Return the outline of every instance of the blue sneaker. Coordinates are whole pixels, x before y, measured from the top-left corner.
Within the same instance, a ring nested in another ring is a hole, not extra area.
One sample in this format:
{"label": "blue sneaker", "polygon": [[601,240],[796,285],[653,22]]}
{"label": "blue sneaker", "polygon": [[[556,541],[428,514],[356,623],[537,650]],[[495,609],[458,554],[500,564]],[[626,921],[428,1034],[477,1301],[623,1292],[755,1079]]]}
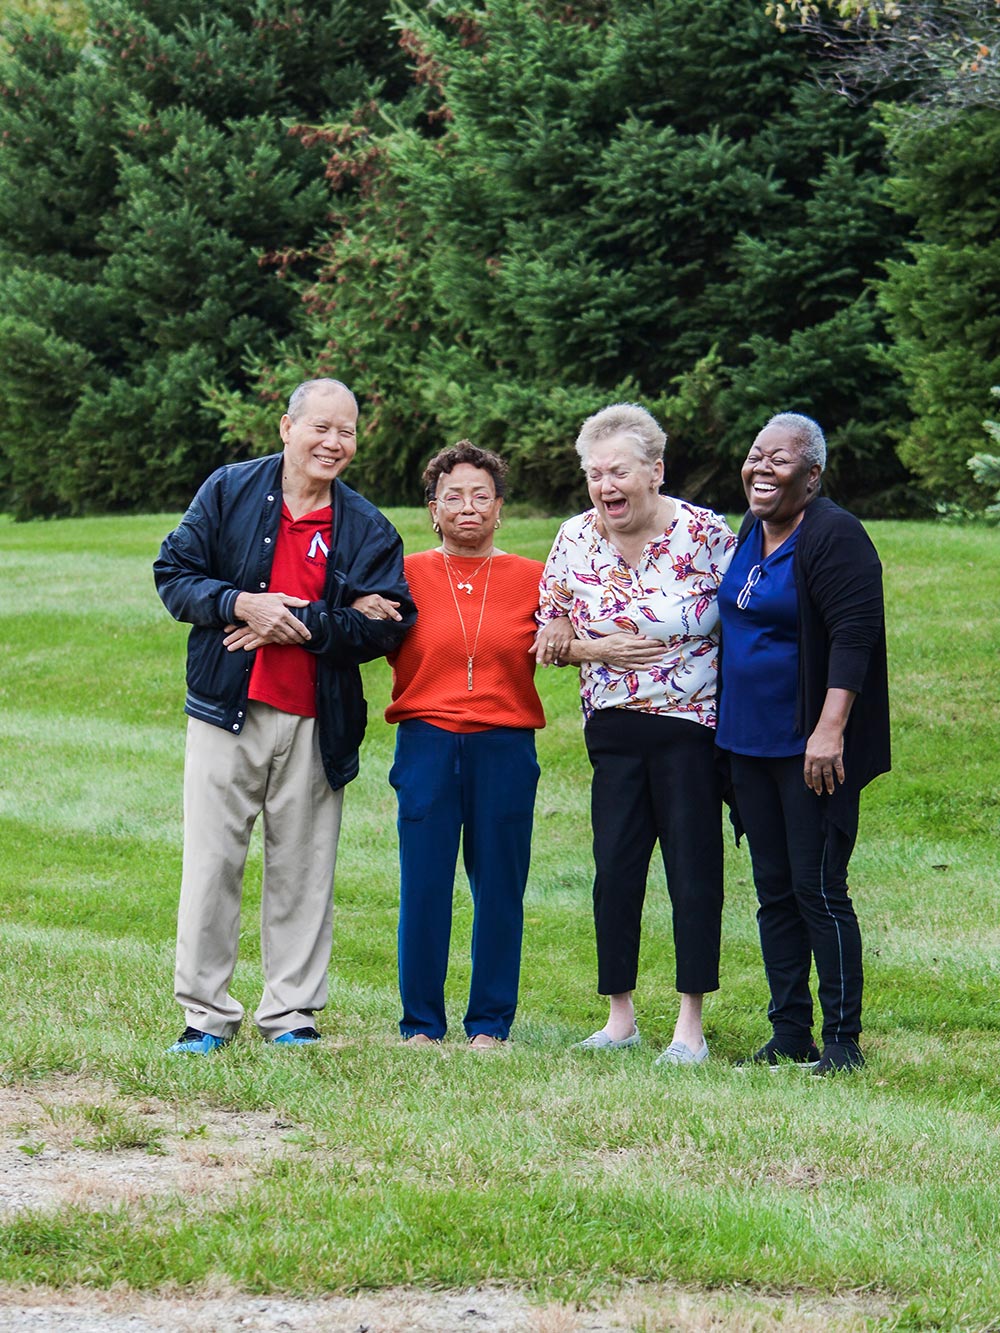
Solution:
{"label": "blue sneaker", "polygon": [[179,1053],[205,1055],[211,1053],[227,1044],[228,1040],[189,1026],[187,1026],[178,1041],[168,1048],[167,1053]]}
{"label": "blue sneaker", "polygon": [[283,1045],[303,1045],[315,1043],[321,1041],[321,1035],[318,1030],[313,1027],[303,1027],[280,1034],[273,1039],[272,1044]]}

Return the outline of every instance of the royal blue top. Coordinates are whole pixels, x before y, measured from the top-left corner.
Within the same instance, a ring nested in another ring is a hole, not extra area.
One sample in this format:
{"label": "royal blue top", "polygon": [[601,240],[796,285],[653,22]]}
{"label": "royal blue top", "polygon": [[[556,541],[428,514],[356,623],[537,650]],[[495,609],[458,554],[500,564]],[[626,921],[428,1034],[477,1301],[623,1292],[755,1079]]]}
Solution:
{"label": "royal blue top", "polygon": [[799,527],[770,555],[762,557],[762,525],[756,521],[737,551],[718,591],[722,635],[722,685],[717,734],[718,747],[737,753],[761,757],[789,757],[805,753],[805,739],[795,726],[799,660],[798,641],[798,601],[793,572],[793,558]]}

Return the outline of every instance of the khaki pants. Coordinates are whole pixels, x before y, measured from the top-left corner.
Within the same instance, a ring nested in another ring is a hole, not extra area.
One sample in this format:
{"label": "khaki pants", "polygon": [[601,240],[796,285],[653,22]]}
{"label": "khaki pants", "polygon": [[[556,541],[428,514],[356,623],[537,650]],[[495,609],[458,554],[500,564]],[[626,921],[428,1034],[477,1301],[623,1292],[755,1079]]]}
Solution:
{"label": "khaki pants", "polygon": [[330,789],[320,761],[317,720],[288,714],[264,704],[250,702],[243,732],[237,735],[191,718],[188,722],[184,786],[184,854],[177,936],[175,998],[184,1007],[187,1025],[223,1038],[236,1034],[244,1014],[243,1007],[229,992],[237,958],[244,867],[251,833],[258,814],[263,813],[264,865],[261,917],[261,948],[265,987],[254,1017],[260,1032],[271,1038],[299,1027],[314,1025],[313,1013],[325,1006],[332,941],[333,880],[344,793]]}

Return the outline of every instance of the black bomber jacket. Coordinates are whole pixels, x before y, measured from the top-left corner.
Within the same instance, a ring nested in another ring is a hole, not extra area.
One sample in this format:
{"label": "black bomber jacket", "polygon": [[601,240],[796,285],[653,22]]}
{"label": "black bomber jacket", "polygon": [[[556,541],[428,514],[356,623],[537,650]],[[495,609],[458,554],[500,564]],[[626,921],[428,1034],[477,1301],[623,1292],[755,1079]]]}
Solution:
{"label": "black bomber jacket", "polygon": [[[218,468],[202,485],[178,527],[165,538],[154,566],[156,589],[174,619],[193,625],[188,639],[186,714],[238,734],[244,725],[253,652],[229,653],[223,645],[225,625],[235,623],[234,605],[240,592],[267,592],[280,519],[282,455],[278,454]],[[359,666],[397,648],[417,616],[404,576],[402,542],[394,527],[374,506],[338,479],[332,485],[333,534],[323,599],[290,611],[305,623],[312,637],[303,647],[318,658],[316,696],[321,756],[330,786],[336,791],[358,775],[360,746],[368,719]],[[370,592],[398,601],[402,621],[367,619],[349,603]]]}

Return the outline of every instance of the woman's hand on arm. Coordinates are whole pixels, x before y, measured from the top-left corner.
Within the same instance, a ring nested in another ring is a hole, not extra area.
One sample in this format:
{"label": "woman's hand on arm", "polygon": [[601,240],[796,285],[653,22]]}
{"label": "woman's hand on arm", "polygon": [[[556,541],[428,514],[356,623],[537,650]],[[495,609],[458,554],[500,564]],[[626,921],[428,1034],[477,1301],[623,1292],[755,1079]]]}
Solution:
{"label": "woman's hand on arm", "polygon": [[609,635],[583,639],[575,636],[569,617],[559,617],[546,623],[538,632],[531,650],[541,666],[580,665],[584,663],[601,663],[622,671],[645,669],[653,665],[665,655],[666,647],[662,641],[627,631],[621,631]]}
{"label": "woman's hand on arm", "polygon": [[571,660],[585,661],[601,663],[621,671],[648,669],[662,659],[666,652],[666,644],[661,640],[627,631],[619,631],[611,634],[578,642],[580,656],[575,659],[571,650]]}
{"label": "woman's hand on arm", "polygon": [[359,610],[368,619],[401,621],[402,617],[398,609],[400,603],[373,593],[358,597],[350,604],[352,609]]}
{"label": "woman's hand on arm", "polygon": [[538,630],[529,652],[535,655],[538,666],[563,666],[569,664],[569,650],[575,639],[572,623],[568,616],[561,616],[549,621]]}
{"label": "woman's hand on arm", "polygon": [[822,712],[815,728],[807,741],[804,759],[804,779],[806,786],[818,795],[833,793],[837,783],[843,783],[845,776],[843,761],[843,736],[856,694],[852,691],[840,688],[830,688],[827,692]]}

